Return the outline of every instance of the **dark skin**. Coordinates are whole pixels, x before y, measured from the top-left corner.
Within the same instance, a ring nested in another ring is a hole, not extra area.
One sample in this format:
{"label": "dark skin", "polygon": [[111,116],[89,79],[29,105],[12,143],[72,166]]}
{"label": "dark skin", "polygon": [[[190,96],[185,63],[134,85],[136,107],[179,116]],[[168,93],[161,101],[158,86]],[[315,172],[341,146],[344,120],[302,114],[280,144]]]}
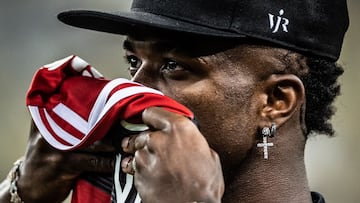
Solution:
{"label": "dark skin", "polygon": [[[41,136],[38,130],[33,123],[32,123],[26,151],[24,157],[25,160],[20,169],[20,177],[17,185],[19,189],[19,194],[25,202],[45,202],[61,202],[65,200],[74,185],[74,182],[79,175],[84,172],[107,173],[112,173],[114,168],[114,159],[112,155],[114,152],[114,148],[106,141],[96,143],[88,148],[71,152],[65,152],[59,151],[51,147]],[[5,180],[1,183],[0,192],[0,202],[10,202],[9,187],[9,180]],[[107,156],[101,156],[97,154],[107,154]]]}
{"label": "dark skin", "polygon": [[[301,109],[304,103],[304,87],[299,78],[290,74],[275,74],[286,68],[280,59],[286,52],[286,50],[257,45],[243,45],[220,52],[208,53],[183,51],[181,45],[177,46],[161,39],[137,37],[128,37],[125,47],[130,64],[130,71],[134,80],[161,91],[192,109],[198,119],[200,131],[195,130],[192,123],[186,119],[174,122],[171,117],[162,116],[162,125],[157,125],[156,117],[164,113],[159,110],[150,110],[144,113],[144,122],[153,127],[151,131],[124,140],[124,150],[135,155],[137,167],[135,174],[136,186],[145,201],[149,198],[150,202],[180,202],[192,200],[215,202],[220,202],[216,195],[221,189],[220,183],[217,190],[197,189],[197,194],[188,194],[186,188],[193,180],[201,180],[200,174],[192,173],[193,168],[203,168],[202,173],[215,168],[216,159],[212,153],[202,154],[200,159],[213,161],[197,161],[198,151],[216,151],[221,159],[226,188],[222,201],[228,202],[311,202],[310,194],[307,184],[303,156],[305,140],[301,123]],[[270,149],[271,158],[267,161],[263,160],[261,149],[256,147],[259,129],[270,125],[273,121],[278,127],[276,147]],[[172,176],[175,167],[177,175],[188,179],[174,185],[184,199],[180,199],[171,192],[167,193],[168,184],[159,184],[159,179],[168,181],[177,179]],[[123,162],[124,171],[130,173],[134,172],[128,162],[132,157]],[[191,157],[188,161],[172,163],[174,158]],[[189,143],[185,135],[196,132]],[[236,53],[236,63],[229,58]],[[203,135],[208,142],[198,141]],[[150,185],[155,192],[148,194]],[[166,149],[168,156],[164,156],[161,152]],[[212,177],[206,185],[213,185]],[[203,196],[214,197],[210,201]],[[162,173],[154,173],[154,169],[160,171]],[[180,128],[175,123],[181,123]],[[185,132],[190,128],[190,133]],[[170,162],[172,167],[167,167]],[[258,191],[263,191],[260,196]],[[298,65],[294,60],[294,66]],[[156,134],[167,134],[162,136]]]}
{"label": "dark skin", "polygon": [[[302,120],[305,97],[303,84],[295,75],[283,73],[286,68],[281,59],[288,51],[283,49],[248,43],[231,43],[212,41],[186,43],[177,39],[168,39],[158,35],[154,37],[147,32],[147,36],[130,36],[125,44],[126,54],[131,66],[130,71],[133,80],[159,90],[190,108],[196,116],[199,124],[199,129],[188,119],[158,108],[147,109],[143,114],[143,122],[150,126],[150,130],[124,139],[122,143],[124,151],[133,154],[122,162],[123,171],[135,175],[135,184],[144,202],[189,202],[193,201],[210,202],[311,202],[310,194],[307,182],[303,157],[305,141]],[[64,199],[70,190],[75,178],[84,171],[91,169],[91,164],[87,167],[73,167],[82,163],[93,163],[89,157],[80,159],[82,153],[73,152],[72,156],[51,149],[37,133],[32,133],[29,143],[25,163],[22,168],[22,173],[19,183],[20,194],[26,202],[46,202],[58,195],[61,187],[59,202]],[[264,161],[262,149],[255,146],[261,141],[258,131],[264,127],[270,127],[271,123],[276,123],[278,129],[275,137],[271,141],[276,146],[269,148],[269,159]],[[112,172],[112,164],[99,164],[105,166],[99,168],[98,172]],[[29,192],[26,182],[38,185],[47,185],[46,191],[34,186]],[[292,66],[298,66],[300,55],[294,54]],[[1,202],[8,202],[8,195],[3,190]],[[136,161],[136,173],[132,168],[130,162],[134,157]],[[37,170],[41,167],[44,172],[40,176]],[[94,147],[88,151],[97,152]],[[99,161],[98,163],[110,163],[107,161]],[[100,157],[96,160],[109,160]]]}

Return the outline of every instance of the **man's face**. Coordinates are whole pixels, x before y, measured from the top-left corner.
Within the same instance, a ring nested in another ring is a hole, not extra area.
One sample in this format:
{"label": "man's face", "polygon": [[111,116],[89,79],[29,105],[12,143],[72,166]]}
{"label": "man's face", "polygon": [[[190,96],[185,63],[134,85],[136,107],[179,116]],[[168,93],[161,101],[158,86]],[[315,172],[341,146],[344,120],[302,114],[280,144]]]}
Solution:
{"label": "man's face", "polygon": [[220,43],[214,43],[210,41],[200,42],[189,41],[183,42],[159,39],[152,37],[130,37],[123,43],[129,65],[129,70],[132,80],[161,91],[166,95],[185,105],[193,111],[198,121],[199,128],[213,149],[218,152],[225,167],[231,168],[238,164],[255,145],[257,133],[259,112],[258,91],[263,86],[259,82],[260,72],[272,62],[266,60],[269,50],[259,46],[241,45],[235,47],[233,43],[224,42]]}

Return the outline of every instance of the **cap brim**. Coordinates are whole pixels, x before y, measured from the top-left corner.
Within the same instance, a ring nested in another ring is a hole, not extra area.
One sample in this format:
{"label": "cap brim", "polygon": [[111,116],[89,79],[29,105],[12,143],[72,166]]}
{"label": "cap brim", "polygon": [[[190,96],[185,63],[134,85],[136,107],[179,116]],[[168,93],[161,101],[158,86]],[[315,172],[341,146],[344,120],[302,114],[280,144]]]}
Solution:
{"label": "cap brim", "polygon": [[73,10],[63,12],[58,15],[58,19],[64,23],[73,26],[81,28],[104,32],[123,35],[136,34],[141,29],[154,29],[159,30],[172,31],[194,35],[229,38],[241,38],[246,36],[237,33],[231,32],[196,24],[167,17],[143,12],[122,12],[110,13],[86,10]]}

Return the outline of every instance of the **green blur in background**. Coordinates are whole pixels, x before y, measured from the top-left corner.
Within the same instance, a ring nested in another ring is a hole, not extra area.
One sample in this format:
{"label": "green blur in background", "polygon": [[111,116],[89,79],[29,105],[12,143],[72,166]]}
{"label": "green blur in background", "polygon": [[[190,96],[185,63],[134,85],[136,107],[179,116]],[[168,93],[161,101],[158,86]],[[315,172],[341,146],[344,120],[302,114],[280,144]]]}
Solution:
{"label": "green blur in background", "polygon": [[[112,11],[121,10],[128,10],[131,0],[64,0],[60,1],[52,0],[29,0],[25,1],[15,0],[10,1],[0,0],[0,121],[0,179],[5,178],[14,161],[24,153],[30,124],[30,117],[25,105],[25,95],[30,82],[35,71],[43,65],[73,54],[78,55],[94,66],[108,78],[123,77],[129,77],[126,70],[127,66],[123,58],[122,44],[123,36],[102,33],[74,28],[60,23],[56,18],[56,14],[62,11],[72,9],[86,9]],[[340,81],[342,85],[342,94],[336,102],[337,112],[333,120],[334,126],[337,133],[333,139],[321,135],[309,139],[306,149],[306,163],[310,185],[312,190],[322,193],[325,197],[328,203],[353,203],[360,202],[360,149],[359,145],[360,141],[358,122],[360,121],[360,110],[356,105],[360,104],[359,88],[360,80],[360,1],[348,0],[348,5],[350,16],[350,27],[345,39],[341,57],[338,62],[345,67],[345,72]]]}

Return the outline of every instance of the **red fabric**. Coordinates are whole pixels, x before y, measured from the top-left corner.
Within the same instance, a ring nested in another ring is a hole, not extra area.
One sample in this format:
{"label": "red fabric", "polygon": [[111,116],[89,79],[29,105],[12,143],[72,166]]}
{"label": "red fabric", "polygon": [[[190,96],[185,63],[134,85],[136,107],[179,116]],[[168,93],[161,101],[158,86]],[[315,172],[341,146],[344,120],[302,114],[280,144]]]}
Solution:
{"label": "red fabric", "polygon": [[44,138],[54,147],[61,150],[72,150],[81,147],[87,146],[105,136],[108,131],[115,121],[123,120],[133,123],[141,123],[141,115],[142,111],[149,107],[156,106],[161,107],[165,109],[188,117],[192,119],[193,115],[189,109],[168,97],[164,96],[161,92],[121,78],[110,80],[105,79],[91,66],[77,56],[72,56],[49,65],[44,66],[37,71],[33,79],[27,94],[26,103],[34,121]]}
{"label": "red fabric", "polygon": [[73,191],[71,202],[74,203],[109,203],[111,200],[111,194],[108,193],[94,186],[88,182],[81,179],[77,181],[77,184]]}
{"label": "red fabric", "polygon": [[[117,122],[124,120],[131,123],[141,123],[141,115],[142,111],[149,107],[157,106],[193,119],[193,115],[191,111],[184,106],[164,95],[160,92],[125,79],[120,78],[112,80],[107,80],[98,72],[85,61],[76,56],[71,56],[40,68],[35,74],[28,91],[26,99],[26,104],[34,121],[42,135],[49,144],[60,150],[73,150],[77,148],[87,146],[104,137],[110,128]],[[97,203],[110,202],[110,194],[107,193],[84,180],[79,180],[73,192],[72,203]]]}

